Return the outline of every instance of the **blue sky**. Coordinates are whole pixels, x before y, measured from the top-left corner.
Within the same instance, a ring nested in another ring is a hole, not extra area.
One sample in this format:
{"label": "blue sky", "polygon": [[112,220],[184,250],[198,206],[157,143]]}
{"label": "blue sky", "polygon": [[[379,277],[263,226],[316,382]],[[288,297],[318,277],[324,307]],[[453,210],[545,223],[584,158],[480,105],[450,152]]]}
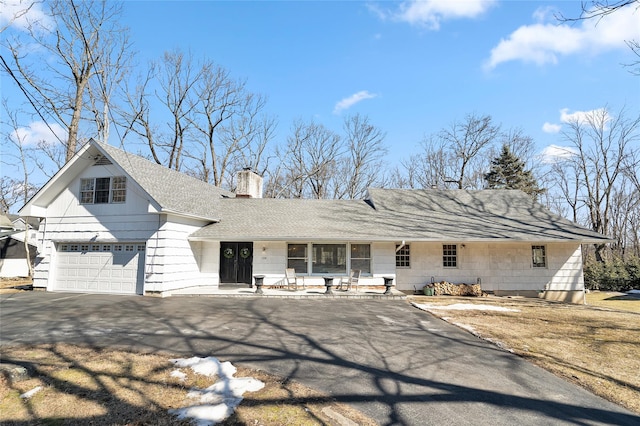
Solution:
{"label": "blue sky", "polygon": [[[626,45],[625,40],[640,39],[640,10],[630,8],[599,21],[559,24],[553,15],[579,16],[581,4],[577,1],[360,1],[126,1],[124,23],[128,27],[139,64],[159,58],[164,51],[179,48],[198,57],[206,56],[230,71],[233,77],[246,79],[249,90],[268,96],[267,111],[278,118],[278,142],[284,140],[294,119],[315,120],[339,132],[345,116],[357,113],[368,116],[371,122],[385,132],[392,163],[417,151],[420,140],[470,113],[490,115],[505,128],[520,128],[535,140],[539,153],[551,145],[562,145],[562,120],[606,106],[612,114],[624,107],[634,115],[640,112],[640,76],[633,76],[623,64],[637,59]],[[15,95],[3,76],[3,96]],[[24,132],[38,133],[38,122],[25,126]]]}
{"label": "blue sky", "polygon": [[[640,11],[624,14],[626,19],[614,17],[624,24],[594,22],[559,25],[553,13],[577,17],[581,2],[501,1],[436,2],[429,10],[429,2],[301,1],[227,2],[198,1],[194,2],[148,1],[126,3],[126,20],[141,58],[155,59],[165,50],[177,47],[212,58],[238,77],[246,78],[250,89],[268,96],[268,110],[278,116],[280,133],[286,132],[294,118],[313,118],[338,130],[345,115],[358,113],[370,116],[371,122],[387,132],[386,140],[395,156],[414,150],[424,135],[433,133],[470,113],[489,114],[506,128],[520,127],[536,140],[540,150],[551,144],[562,144],[557,133],[542,130],[545,123],[561,126],[561,111],[568,113],[585,112],[604,107],[616,111],[625,106],[637,112],[640,106],[640,78],[621,65],[635,59],[623,40],[640,36]],[[518,32],[529,32],[530,40],[517,41]],[[636,22],[635,30],[629,30],[629,22]],[[613,40],[609,43],[596,42],[608,37]]]}

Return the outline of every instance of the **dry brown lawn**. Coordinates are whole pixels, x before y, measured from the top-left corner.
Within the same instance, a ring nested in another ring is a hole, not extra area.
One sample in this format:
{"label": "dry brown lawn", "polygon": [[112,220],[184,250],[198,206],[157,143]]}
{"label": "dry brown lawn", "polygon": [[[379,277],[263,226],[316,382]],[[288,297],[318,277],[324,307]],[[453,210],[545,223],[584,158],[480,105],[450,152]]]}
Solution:
{"label": "dry brown lawn", "polygon": [[[31,374],[27,380],[11,382],[6,376],[0,376],[0,424],[95,425],[188,425],[193,423],[179,420],[168,411],[190,405],[195,402],[185,396],[192,387],[207,388],[217,379],[195,374],[189,369],[180,369],[187,374],[186,381],[170,376],[175,367],[167,355],[140,354],[114,350],[99,350],[62,344],[2,348],[2,360],[27,367]],[[334,419],[341,416],[361,425],[375,425],[375,422],[350,407],[335,402],[332,398],[293,382],[287,382],[264,372],[239,367],[235,377],[253,377],[264,382],[266,387],[257,392],[245,393],[243,402],[222,425],[327,425],[338,424]],[[38,387],[43,389],[27,399],[19,396]]]}
{"label": "dry brown lawn", "polygon": [[[455,303],[495,305],[518,310],[518,312],[508,312],[481,310],[434,310],[433,314],[459,326],[470,327],[481,337],[489,339],[540,366],[636,413],[640,413],[640,322],[640,314],[635,313],[640,306],[640,299],[623,301],[627,311],[599,306],[565,304],[534,299],[485,297],[477,298],[415,296],[412,301],[419,304],[434,305],[451,305]],[[600,304],[607,306],[606,301],[600,300]]]}
{"label": "dry brown lawn", "polygon": [[638,297],[616,292],[597,291],[586,294],[588,306],[594,306],[606,308],[640,313],[640,294]]}
{"label": "dry brown lawn", "polygon": [[13,293],[23,291],[30,290],[32,282],[31,278],[6,278],[2,277],[4,278],[0,278],[0,294]]}

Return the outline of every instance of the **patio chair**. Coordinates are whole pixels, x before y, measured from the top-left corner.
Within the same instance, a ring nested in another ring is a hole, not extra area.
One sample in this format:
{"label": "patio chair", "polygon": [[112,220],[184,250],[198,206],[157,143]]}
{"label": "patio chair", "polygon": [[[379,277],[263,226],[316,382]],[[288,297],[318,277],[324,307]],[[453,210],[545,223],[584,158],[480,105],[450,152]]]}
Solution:
{"label": "patio chair", "polygon": [[361,270],[354,270],[352,269],[348,277],[343,277],[340,281],[339,285],[336,289],[341,290],[346,286],[345,291],[351,290],[354,285],[357,293],[359,278],[360,278]]}
{"label": "patio chair", "polygon": [[298,290],[298,280],[302,280],[302,288],[306,288],[304,277],[297,277],[296,273],[294,268],[287,268],[285,272],[285,279],[287,286],[288,289]]}

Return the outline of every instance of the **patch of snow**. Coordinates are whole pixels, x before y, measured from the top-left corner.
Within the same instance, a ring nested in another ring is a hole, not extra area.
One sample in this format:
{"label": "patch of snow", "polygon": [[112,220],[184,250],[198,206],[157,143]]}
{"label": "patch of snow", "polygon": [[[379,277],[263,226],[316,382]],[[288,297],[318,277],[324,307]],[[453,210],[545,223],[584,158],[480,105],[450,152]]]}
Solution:
{"label": "patch of snow", "polygon": [[454,325],[455,325],[470,332],[470,333],[474,335],[479,336],[479,335],[473,327],[473,326],[468,325],[460,323],[452,322],[450,323]]}
{"label": "patch of snow", "polygon": [[20,398],[27,399],[29,399],[37,393],[44,389],[42,388],[44,387],[40,386],[35,387],[35,388],[20,395]]}
{"label": "patch of snow", "polygon": [[514,312],[521,312],[517,309],[513,309],[499,306],[490,305],[474,304],[464,304],[460,303],[448,305],[419,304],[414,303],[412,304],[418,308],[426,311],[439,310],[472,310],[491,311]]}
{"label": "patch of snow", "polygon": [[242,395],[246,392],[256,392],[265,386],[263,382],[253,378],[237,378],[233,377],[237,370],[229,361],[221,363],[214,357],[201,358],[197,357],[183,359],[174,359],[170,360],[179,368],[190,368],[196,373],[210,377],[218,376],[217,382],[205,389],[192,389],[187,396],[198,400],[199,404],[169,411],[180,419],[192,418],[197,426],[208,426],[221,422],[231,415],[243,399]]}
{"label": "patch of snow", "polygon": [[187,376],[186,375],[185,373],[179,370],[175,370],[171,372],[170,376],[172,377],[176,377],[181,381],[185,381]]}

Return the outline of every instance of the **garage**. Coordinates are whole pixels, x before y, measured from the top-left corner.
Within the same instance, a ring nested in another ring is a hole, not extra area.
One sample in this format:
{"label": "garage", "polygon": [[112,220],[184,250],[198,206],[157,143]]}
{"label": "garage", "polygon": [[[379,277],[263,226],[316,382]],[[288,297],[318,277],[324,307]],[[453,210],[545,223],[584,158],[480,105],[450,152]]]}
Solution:
{"label": "garage", "polygon": [[65,291],[118,294],[142,294],[143,289],[145,244],[141,242],[110,243],[106,244],[68,242],[57,244],[55,291]]}

